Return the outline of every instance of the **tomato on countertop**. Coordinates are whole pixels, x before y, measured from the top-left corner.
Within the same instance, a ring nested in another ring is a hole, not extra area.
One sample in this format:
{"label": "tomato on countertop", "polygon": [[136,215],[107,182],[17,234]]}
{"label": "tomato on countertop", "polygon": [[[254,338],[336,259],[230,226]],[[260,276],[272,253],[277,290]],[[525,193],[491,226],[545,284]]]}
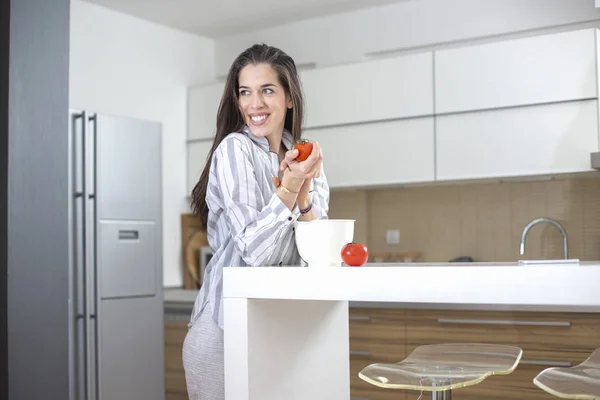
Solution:
{"label": "tomato on countertop", "polygon": [[356,243],[352,242],[353,243],[347,243],[342,249],[341,254],[343,262],[349,266],[362,266],[367,262],[368,258],[368,251],[367,247],[363,244]]}
{"label": "tomato on countertop", "polygon": [[310,141],[306,140],[302,140],[294,146],[294,149],[298,149],[299,153],[296,159],[299,163],[305,160],[309,157],[311,153],[313,148],[313,144]]}

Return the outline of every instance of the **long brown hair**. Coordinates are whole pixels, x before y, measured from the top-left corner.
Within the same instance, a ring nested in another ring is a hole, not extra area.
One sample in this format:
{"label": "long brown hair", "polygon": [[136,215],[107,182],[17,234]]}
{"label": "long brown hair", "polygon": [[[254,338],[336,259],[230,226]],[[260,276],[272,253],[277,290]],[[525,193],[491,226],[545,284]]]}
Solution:
{"label": "long brown hair", "polygon": [[287,110],[284,124],[284,128],[290,132],[295,142],[299,141],[302,134],[303,112],[304,104],[301,86],[295,63],[292,58],[280,49],[262,44],[255,44],[244,51],[235,59],[229,70],[222,97],[219,106],[216,121],[216,132],[212,147],[207,157],[205,166],[198,182],[192,191],[192,212],[199,217],[203,227],[207,230],[208,208],[205,200],[212,156],[219,145],[226,136],[233,132],[241,132],[245,123],[238,106],[239,86],[239,73],[247,65],[269,64],[276,72],[280,82],[292,102],[292,108]]}

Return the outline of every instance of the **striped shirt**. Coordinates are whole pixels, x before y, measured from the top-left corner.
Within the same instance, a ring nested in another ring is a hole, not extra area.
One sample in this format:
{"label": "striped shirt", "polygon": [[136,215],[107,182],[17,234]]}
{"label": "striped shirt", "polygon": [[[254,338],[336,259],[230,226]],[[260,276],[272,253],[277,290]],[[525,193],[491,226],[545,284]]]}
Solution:
{"label": "striped shirt", "polygon": [[[232,266],[300,266],[300,259],[294,237],[294,222],[301,216],[297,205],[290,211],[278,196],[271,178],[278,176],[280,161],[277,153],[271,152],[266,138],[254,136],[247,126],[240,133],[234,132],[226,136],[217,148],[211,160],[206,199],[209,210],[207,227],[208,241],[214,253],[205,270],[201,288],[195,302],[190,321],[190,327],[206,306],[217,324],[223,329],[222,275],[223,267]],[[320,178],[313,179],[311,185],[311,198],[316,219],[328,219],[329,188],[323,169]],[[292,135],[284,129],[282,141],[288,151],[292,146]]]}

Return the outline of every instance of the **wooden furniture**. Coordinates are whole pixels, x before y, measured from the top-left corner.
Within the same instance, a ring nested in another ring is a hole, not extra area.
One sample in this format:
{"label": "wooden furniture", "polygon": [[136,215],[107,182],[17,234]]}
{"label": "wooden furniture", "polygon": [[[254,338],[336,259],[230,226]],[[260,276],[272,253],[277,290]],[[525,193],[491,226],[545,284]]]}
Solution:
{"label": "wooden furniture", "polygon": [[165,376],[166,400],[188,400],[185,376],[182,361],[182,349],[184,340],[188,330],[187,325],[189,318],[189,314],[179,314],[166,313],[164,326],[165,338]]}
{"label": "wooden furniture", "polygon": [[[533,382],[534,377],[547,368],[575,366],[586,359],[592,351],[600,346],[600,315],[592,313],[478,311],[425,310],[394,308],[375,308],[351,307],[349,311],[350,371],[350,391],[352,400],[407,400],[416,398],[420,392],[392,391],[375,387],[358,378],[358,372],[368,365],[377,362],[397,362],[405,358],[418,346],[426,344],[483,341],[500,344],[517,345],[524,349],[524,354],[517,369],[511,375],[500,377],[490,377],[478,385],[462,389],[453,393],[453,399],[477,400],[482,398],[494,400],[549,400],[554,397],[535,386]],[[167,400],[187,400],[184,371],[181,359],[181,353],[189,316],[189,309],[165,312],[165,364]]]}
{"label": "wooden furniture", "polygon": [[202,228],[199,218],[189,213],[181,214],[181,234],[182,250],[184,265],[184,289],[199,289],[202,282],[202,271],[200,271],[199,258],[199,249],[203,246],[208,246],[208,241],[207,234]]}
{"label": "wooden furniture", "polygon": [[[508,376],[490,377],[480,384],[453,392],[453,399],[477,399],[508,400],[549,399],[553,397],[534,386],[533,378],[547,367],[566,367],[575,365],[585,360],[594,349],[600,347],[600,315],[592,313],[481,311],[424,310],[410,309],[368,308],[350,308],[350,339],[351,395],[354,399],[384,400],[402,398],[403,394],[389,392],[369,385],[358,378],[357,373],[367,365],[377,362],[399,362],[419,346],[426,344],[480,342],[518,346],[523,349],[523,356],[517,369]],[[408,393],[409,398],[414,398],[418,392]]]}

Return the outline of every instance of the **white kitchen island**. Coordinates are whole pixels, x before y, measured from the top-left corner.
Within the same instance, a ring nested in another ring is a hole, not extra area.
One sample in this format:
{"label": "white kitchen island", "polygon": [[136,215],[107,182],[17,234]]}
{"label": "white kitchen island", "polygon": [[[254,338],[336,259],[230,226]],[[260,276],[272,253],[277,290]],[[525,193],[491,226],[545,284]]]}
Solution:
{"label": "white kitchen island", "polygon": [[513,263],[427,264],[401,264],[394,266],[284,268],[276,267],[225,268],[223,285],[225,336],[225,400],[348,400],[350,396],[349,367],[349,302],[360,304],[404,304],[408,307],[425,307],[483,309],[492,310],[600,312],[600,263],[563,264],[557,263],[538,265],[520,265]]}

